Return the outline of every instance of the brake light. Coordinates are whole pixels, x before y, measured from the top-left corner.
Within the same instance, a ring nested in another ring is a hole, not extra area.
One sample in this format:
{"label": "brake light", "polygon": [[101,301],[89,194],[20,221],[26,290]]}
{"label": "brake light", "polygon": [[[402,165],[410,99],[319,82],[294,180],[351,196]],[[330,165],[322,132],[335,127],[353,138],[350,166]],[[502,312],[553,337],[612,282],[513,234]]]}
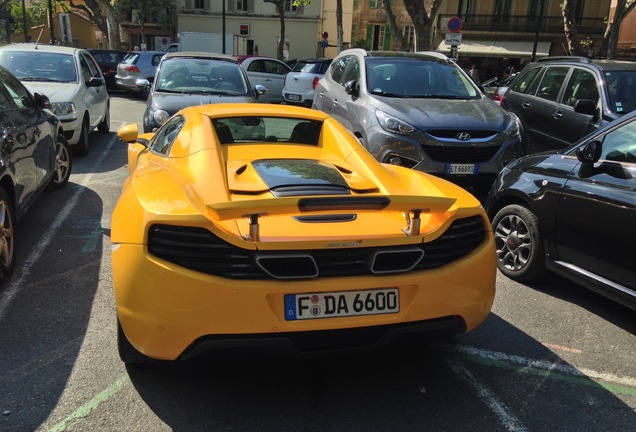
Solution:
{"label": "brake light", "polygon": [[319,81],[319,78],[318,77],[314,77],[312,83],[312,88],[315,89]]}
{"label": "brake light", "polygon": [[126,71],[131,72],[139,73],[141,72],[139,68],[137,66],[133,65],[129,65],[125,67],[125,69]]}

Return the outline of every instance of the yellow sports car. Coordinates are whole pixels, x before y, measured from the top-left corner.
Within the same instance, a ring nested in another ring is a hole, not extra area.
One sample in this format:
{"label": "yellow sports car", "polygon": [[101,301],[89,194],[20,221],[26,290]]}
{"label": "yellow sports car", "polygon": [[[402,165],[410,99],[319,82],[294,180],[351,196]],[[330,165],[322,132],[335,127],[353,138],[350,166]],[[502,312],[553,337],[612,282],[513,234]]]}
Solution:
{"label": "yellow sports car", "polygon": [[185,108],[153,134],[138,134],[136,124],[122,126],[117,136],[128,144],[129,174],[112,217],[112,263],[119,330],[117,344],[124,363],[142,363],[150,358],[169,360],[191,357],[205,349],[244,346],[279,348],[300,354],[377,347],[396,336],[427,332],[467,333],[485,320],[494,301],[496,266],[492,228],[478,200],[458,186],[419,171],[378,163],[341,124],[322,112],[300,107],[260,104],[217,104]]}

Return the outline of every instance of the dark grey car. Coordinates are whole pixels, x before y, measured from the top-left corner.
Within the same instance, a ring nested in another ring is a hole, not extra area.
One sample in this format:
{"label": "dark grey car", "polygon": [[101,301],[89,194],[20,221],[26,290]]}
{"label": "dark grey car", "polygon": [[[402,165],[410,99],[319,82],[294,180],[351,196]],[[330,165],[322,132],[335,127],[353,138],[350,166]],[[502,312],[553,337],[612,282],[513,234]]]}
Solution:
{"label": "dark grey car", "polygon": [[246,75],[237,60],[230,56],[220,54],[197,52],[173,52],[165,55],[159,64],[154,83],[145,83],[150,89],[143,118],[143,132],[150,132],[159,127],[178,111],[188,106],[217,103],[236,103],[257,102],[257,98],[266,91],[264,87],[259,85],[252,88]]}
{"label": "dark grey car", "polygon": [[447,178],[459,184],[488,188],[501,169],[511,160],[526,154],[522,143],[517,118],[501,109],[495,102],[485,96],[461,69],[444,55],[437,53],[370,52],[360,49],[344,50],[335,58],[326,74],[318,83],[313,107],[333,116],[352,132],[375,157],[382,162],[413,168]]}
{"label": "dark grey car", "polygon": [[605,124],[636,108],[636,62],[593,60],[582,57],[545,57],[527,66],[515,79],[503,98],[501,106],[517,115],[520,119],[525,140],[531,153],[544,150],[565,148]]}

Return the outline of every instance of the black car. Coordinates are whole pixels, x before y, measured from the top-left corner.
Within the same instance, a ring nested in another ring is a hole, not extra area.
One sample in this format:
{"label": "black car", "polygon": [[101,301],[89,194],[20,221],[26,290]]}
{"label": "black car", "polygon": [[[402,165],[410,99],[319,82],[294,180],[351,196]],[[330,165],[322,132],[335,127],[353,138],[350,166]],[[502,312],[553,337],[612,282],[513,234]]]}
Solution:
{"label": "black car", "polygon": [[127,51],[119,50],[93,49],[87,49],[94,58],[102,71],[108,90],[112,90],[117,89],[115,78],[117,71],[117,66],[124,58],[128,53]]}
{"label": "black car", "polygon": [[636,109],[636,63],[632,62],[608,60],[593,60],[583,57],[566,56],[564,57],[546,57],[528,65],[518,75],[505,93],[500,105],[505,109],[517,115],[522,124],[522,132],[530,153],[546,150],[565,148],[607,123],[631,111]]}
{"label": "black car", "polygon": [[16,231],[14,226],[24,215],[44,189],[59,189],[66,185],[70,177],[72,165],[70,147],[63,135],[59,120],[52,114],[49,99],[44,95],[37,93],[32,94],[7,70],[0,66],[0,149],[0,226],[0,282],[5,280],[12,274],[15,264]]}
{"label": "black car", "polygon": [[636,310],[636,188],[636,110],[612,122],[567,149],[530,155],[512,162],[499,173],[486,201],[486,208],[494,228],[498,269],[507,276],[521,282],[539,279],[548,269]]}
{"label": "black car", "polygon": [[160,61],[154,82],[143,80],[138,80],[138,85],[148,88],[149,95],[146,102],[146,107],[143,117],[143,132],[151,132],[167,121],[170,117],[183,108],[192,105],[198,105],[216,103],[236,103],[257,102],[257,98],[266,92],[265,87],[258,85],[251,87],[248,77],[235,58],[221,54],[197,52],[173,52],[165,55]]}

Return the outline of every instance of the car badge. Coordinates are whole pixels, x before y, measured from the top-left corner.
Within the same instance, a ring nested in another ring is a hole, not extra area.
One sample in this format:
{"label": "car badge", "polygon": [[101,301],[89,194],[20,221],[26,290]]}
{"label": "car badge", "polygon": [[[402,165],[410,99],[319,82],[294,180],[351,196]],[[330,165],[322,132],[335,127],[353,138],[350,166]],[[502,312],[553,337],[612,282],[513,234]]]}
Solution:
{"label": "car badge", "polygon": [[471,139],[471,135],[469,133],[465,132],[462,132],[457,134],[456,138],[461,141],[467,141]]}

